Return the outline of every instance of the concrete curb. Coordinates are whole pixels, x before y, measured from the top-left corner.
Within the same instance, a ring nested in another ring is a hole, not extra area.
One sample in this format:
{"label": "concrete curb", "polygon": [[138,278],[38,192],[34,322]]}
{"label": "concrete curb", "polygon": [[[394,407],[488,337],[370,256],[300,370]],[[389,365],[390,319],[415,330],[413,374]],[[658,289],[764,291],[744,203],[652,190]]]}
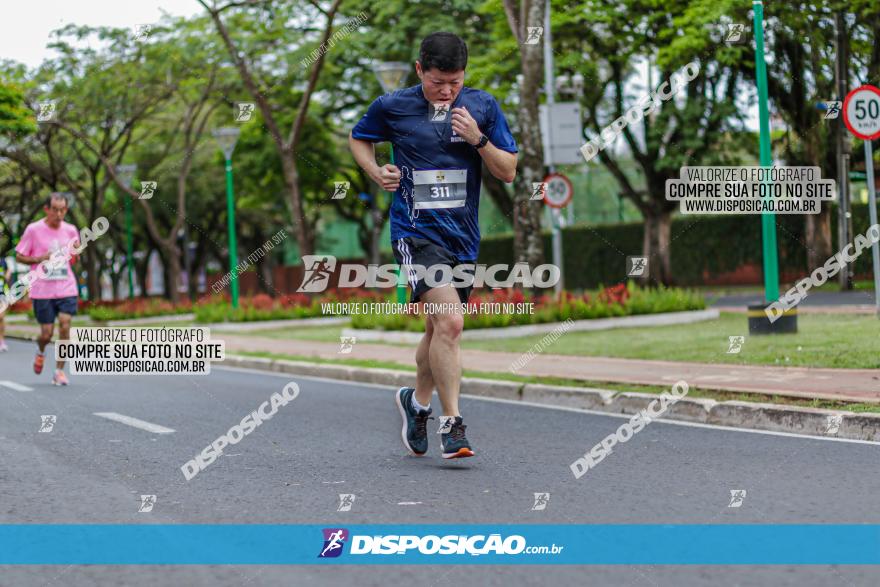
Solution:
{"label": "concrete curb", "polygon": [[[622,328],[684,324],[716,319],[721,315],[717,308],[693,311],[672,312],[594,319],[577,320],[567,324],[565,331],[595,331]],[[550,333],[564,326],[564,322],[537,324],[491,328],[467,329],[462,334],[462,340],[488,340],[537,335]],[[375,341],[397,343],[410,343],[417,344],[423,336],[423,332],[390,331],[346,328],[341,332],[345,336],[353,336],[362,341]]]}
{"label": "concrete curb", "polygon": [[[684,397],[668,406],[663,419],[711,424],[723,426],[793,433],[814,436],[880,442],[880,413],[860,413],[764,403],[733,401],[720,402],[710,399]],[[647,407],[660,396],[654,394],[610,391],[601,389],[528,384],[507,381],[464,377],[461,385],[466,394],[618,414],[634,415]],[[227,354],[223,366],[246,368],[298,375],[385,385],[394,388],[415,385],[415,372],[260,358]]]}

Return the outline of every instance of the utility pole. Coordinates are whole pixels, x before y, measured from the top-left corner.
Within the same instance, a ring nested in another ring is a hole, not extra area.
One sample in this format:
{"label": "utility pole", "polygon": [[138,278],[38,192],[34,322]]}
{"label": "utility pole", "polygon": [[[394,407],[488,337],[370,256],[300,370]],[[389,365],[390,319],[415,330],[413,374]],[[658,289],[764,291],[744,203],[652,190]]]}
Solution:
{"label": "utility pole", "polygon": [[[838,249],[842,249],[850,241],[851,227],[851,217],[849,195],[849,162],[851,151],[847,135],[839,122],[835,127],[838,175]],[[844,14],[838,10],[835,16],[835,79],[837,88],[838,100],[843,100],[847,93],[847,34]],[[841,290],[849,290],[853,289],[852,276],[849,265],[842,264],[839,275],[839,283]]]}
{"label": "utility pole", "polygon": [[[547,102],[547,123],[548,148],[552,149],[553,142],[552,131],[552,108],[555,101],[554,65],[552,47],[551,18],[551,1],[547,0],[545,6],[543,41],[544,62],[545,91]],[[564,285],[563,255],[561,231],[560,225],[562,221],[561,209],[547,207],[552,231],[552,248],[553,262],[557,267],[560,273],[560,277],[554,288],[557,296],[561,295]],[[549,168],[549,173],[555,173],[555,165],[551,164]],[[569,206],[574,206],[570,202]]]}

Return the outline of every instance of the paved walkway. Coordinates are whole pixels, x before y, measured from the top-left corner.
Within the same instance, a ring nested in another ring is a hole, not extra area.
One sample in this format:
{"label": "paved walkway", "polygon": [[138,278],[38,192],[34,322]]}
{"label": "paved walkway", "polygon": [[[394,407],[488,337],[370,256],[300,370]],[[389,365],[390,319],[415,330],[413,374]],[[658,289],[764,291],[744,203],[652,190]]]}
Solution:
{"label": "paved walkway", "polygon": [[[826,291],[810,292],[798,305],[798,311],[808,313],[874,313],[876,309],[873,291],[865,290],[858,290],[854,291]],[[722,295],[718,296],[709,292],[706,296],[710,302],[710,306],[725,311],[745,311],[748,304],[762,304],[764,301],[762,293],[739,293]],[[782,288],[781,293],[785,292],[788,288]]]}
{"label": "paved walkway", "polygon": [[[601,383],[606,382],[654,385],[670,385],[682,378],[693,386],[708,389],[876,403],[880,403],[880,370],[862,369],[841,369],[730,365],[558,355],[543,353],[536,356],[515,372],[519,375],[555,377]],[[414,348],[367,343],[356,343],[349,354],[342,354],[338,343],[276,339],[216,332],[214,338],[225,340],[227,353],[247,351],[320,358],[329,360],[344,359],[375,360],[415,366]],[[462,350],[462,359],[464,370],[507,373],[521,355],[517,353],[475,350]],[[26,327],[9,324],[10,336],[17,333],[35,336],[37,332],[32,324]]]}

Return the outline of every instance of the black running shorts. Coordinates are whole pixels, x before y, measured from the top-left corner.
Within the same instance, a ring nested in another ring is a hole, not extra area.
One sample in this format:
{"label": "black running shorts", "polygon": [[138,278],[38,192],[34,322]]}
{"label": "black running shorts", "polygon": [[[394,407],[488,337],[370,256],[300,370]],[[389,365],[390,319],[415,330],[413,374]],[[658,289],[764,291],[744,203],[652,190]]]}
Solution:
{"label": "black running shorts", "polygon": [[[476,262],[461,261],[446,249],[428,240],[414,237],[405,237],[394,242],[392,248],[397,261],[407,273],[407,280],[412,290],[411,302],[416,303],[424,293],[435,287],[440,287],[447,283],[451,283],[457,290],[461,303],[467,303],[474,285],[463,285],[460,280],[451,276],[451,272],[437,267],[442,266],[455,267],[459,265],[472,264]],[[408,266],[421,266],[425,268],[425,274],[421,276],[414,270],[405,268]],[[473,270],[469,268],[465,272],[473,276]]]}

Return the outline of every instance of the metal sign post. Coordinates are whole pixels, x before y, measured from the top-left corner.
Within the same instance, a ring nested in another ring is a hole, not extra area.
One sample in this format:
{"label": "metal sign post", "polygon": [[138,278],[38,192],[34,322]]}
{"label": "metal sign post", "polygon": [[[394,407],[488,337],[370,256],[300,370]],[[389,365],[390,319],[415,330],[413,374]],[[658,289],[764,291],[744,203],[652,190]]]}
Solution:
{"label": "metal sign post", "polygon": [[[843,108],[844,122],[848,129],[856,136],[864,140],[864,146],[866,161],[866,177],[869,195],[869,215],[871,226],[877,225],[876,194],[873,164],[872,140],[880,137],[880,89],[871,85],[864,85],[850,92],[846,97]],[[874,241],[872,249],[875,305],[877,309],[878,317],[880,317],[880,245]]]}
{"label": "metal sign post", "polygon": [[[870,222],[873,227],[878,223],[876,205],[875,181],[874,177],[872,143],[869,139],[864,142],[866,162],[866,172],[868,185],[869,199],[869,212]],[[880,317],[880,246],[876,241],[872,245],[874,290],[875,303],[878,317]]]}
{"label": "metal sign post", "polygon": [[[402,87],[406,80],[410,67],[409,63],[401,62],[381,62],[374,65],[373,69],[382,89],[385,94],[391,93]],[[396,295],[398,304],[402,304],[406,303],[407,293],[407,280],[406,275],[401,272],[401,268],[398,264],[397,269],[397,282]],[[394,156],[393,143],[390,146],[390,164],[395,165]],[[381,211],[374,215],[374,221],[378,221],[381,217]],[[373,203],[377,211],[379,206],[378,202]],[[389,192],[393,201],[394,192]]]}
{"label": "metal sign post", "polygon": [[570,204],[573,194],[573,185],[567,176],[557,173],[552,173],[543,178],[546,185],[544,193],[544,203],[549,207],[552,226],[552,248],[554,264],[559,268],[560,277],[555,286],[554,290],[557,295],[561,294],[564,287],[563,254],[561,231],[564,222],[561,210]]}

